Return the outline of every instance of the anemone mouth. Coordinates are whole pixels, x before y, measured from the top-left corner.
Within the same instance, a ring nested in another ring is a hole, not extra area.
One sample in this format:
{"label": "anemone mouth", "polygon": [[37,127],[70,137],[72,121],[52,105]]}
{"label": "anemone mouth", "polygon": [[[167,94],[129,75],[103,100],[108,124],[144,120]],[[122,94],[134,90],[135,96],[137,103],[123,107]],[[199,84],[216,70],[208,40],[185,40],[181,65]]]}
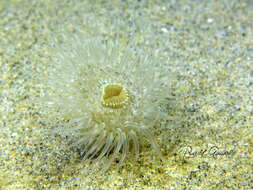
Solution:
{"label": "anemone mouth", "polygon": [[128,104],[129,98],[128,92],[127,91],[124,87],[119,84],[109,84],[104,87],[102,97],[102,105],[105,107],[114,109],[118,109],[123,107]]}

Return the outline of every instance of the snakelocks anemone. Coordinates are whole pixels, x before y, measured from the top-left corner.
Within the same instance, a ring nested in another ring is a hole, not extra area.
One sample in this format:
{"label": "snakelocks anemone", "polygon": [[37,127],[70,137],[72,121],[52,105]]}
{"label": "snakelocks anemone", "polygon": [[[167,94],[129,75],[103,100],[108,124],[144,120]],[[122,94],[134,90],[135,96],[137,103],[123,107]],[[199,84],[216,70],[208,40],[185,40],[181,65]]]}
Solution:
{"label": "snakelocks anemone", "polygon": [[67,118],[64,126],[56,130],[59,135],[70,137],[73,146],[81,150],[81,155],[83,160],[95,163],[102,163],[103,169],[108,169],[116,158],[120,164],[129,155],[134,155],[137,159],[141,149],[142,142],[149,142],[154,152],[159,153],[159,148],[153,136],[153,128],[166,116],[166,112],[163,106],[169,93],[168,86],[168,72],[165,67],[165,63],[160,61],[158,57],[142,50],[130,45],[125,45],[118,40],[107,41],[92,37],[94,38],[81,39],[77,38],[69,43],[62,45],[54,51],[55,55],[54,61],[48,75],[47,83],[51,89],[50,93],[46,95],[46,106],[57,108],[62,118]]}

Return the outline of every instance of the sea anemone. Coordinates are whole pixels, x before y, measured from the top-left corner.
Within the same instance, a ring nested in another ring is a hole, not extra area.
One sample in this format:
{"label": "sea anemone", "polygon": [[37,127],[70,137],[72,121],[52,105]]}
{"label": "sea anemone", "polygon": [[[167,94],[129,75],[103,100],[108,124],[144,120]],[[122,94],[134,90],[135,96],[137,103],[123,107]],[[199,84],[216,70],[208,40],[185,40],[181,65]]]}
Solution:
{"label": "sea anemone", "polygon": [[83,160],[95,163],[102,162],[103,168],[108,169],[116,158],[120,164],[130,152],[138,158],[141,148],[142,142],[149,142],[152,148],[156,153],[160,153],[159,148],[154,138],[153,131],[155,125],[166,116],[166,112],[163,106],[169,93],[167,72],[163,62],[153,53],[136,48],[132,45],[125,45],[119,40],[103,40],[99,38],[76,38],[65,44],[56,46],[54,53],[55,55],[49,73],[47,83],[52,90],[46,96],[45,104],[58,109],[58,114],[67,121],[63,126],[56,129],[57,133],[61,135],[70,137],[73,146],[81,150],[80,154]]}

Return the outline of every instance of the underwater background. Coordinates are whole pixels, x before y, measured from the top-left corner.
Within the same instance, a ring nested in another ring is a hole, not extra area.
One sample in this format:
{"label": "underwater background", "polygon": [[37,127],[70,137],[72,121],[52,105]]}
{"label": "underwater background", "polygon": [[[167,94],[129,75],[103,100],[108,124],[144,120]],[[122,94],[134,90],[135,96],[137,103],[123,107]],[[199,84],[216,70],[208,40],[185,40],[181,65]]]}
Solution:
{"label": "underwater background", "polygon": [[[136,189],[158,190],[163,189],[171,190],[192,189],[223,190],[228,189],[245,190],[253,188],[253,147],[253,0],[247,0],[136,0],[35,0],[0,0],[0,190],[45,190]],[[151,153],[149,143],[142,148],[139,159],[135,160],[130,157],[125,160],[122,166],[113,165],[107,172],[98,173],[91,172],[81,161],[78,152],[69,148],[67,140],[57,135],[49,135],[43,131],[53,126],[62,126],[63,120],[46,116],[44,109],[36,102],[47,91],[40,76],[47,76],[53,58],[52,44],[63,44],[71,37],[81,32],[87,33],[91,36],[102,38],[107,42],[116,38],[123,42],[135,44],[137,49],[144,49],[143,53],[152,52],[159,55],[169,73],[174,73],[170,81],[171,89],[166,104],[167,114],[172,117],[156,126],[155,138],[161,150],[162,158]]]}

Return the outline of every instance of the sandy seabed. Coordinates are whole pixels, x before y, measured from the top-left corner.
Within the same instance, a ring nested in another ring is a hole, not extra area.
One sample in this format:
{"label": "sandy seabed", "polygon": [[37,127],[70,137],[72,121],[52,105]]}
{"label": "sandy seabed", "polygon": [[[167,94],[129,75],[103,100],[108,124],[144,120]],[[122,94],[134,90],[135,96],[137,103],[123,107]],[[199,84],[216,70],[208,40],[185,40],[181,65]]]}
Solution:
{"label": "sandy seabed", "polygon": [[[188,1],[184,0],[174,1],[160,1],[128,0],[124,1],[80,0],[31,1],[27,0],[1,0],[0,7],[0,190],[47,190],[130,189],[166,190],[200,189],[215,190],[236,189],[245,190],[253,188],[252,171],[253,121],[253,2],[232,0],[210,1],[206,0]],[[168,100],[168,114],[179,119],[163,122],[157,127],[156,138],[164,158],[161,159],[151,153],[148,145],[142,148],[140,158],[136,161],[129,156],[121,167],[114,165],[106,173],[97,174],[88,170],[86,165],[81,162],[77,152],[70,150],[62,137],[47,135],[40,131],[62,123],[42,114],[43,110],[33,99],[39,99],[42,94],[48,92],[41,81],[41,74],[46,77],[53,56],[50,50],[53,40],[57,38],[59,43],[65,43],[65,37],[83,31],[107,40],[118,38],[128,41],[134,39],[138,47],[155,50],[166,60],[164,64],[168,67],[168,71],[177,73],[171,84],[172,91]]]}

